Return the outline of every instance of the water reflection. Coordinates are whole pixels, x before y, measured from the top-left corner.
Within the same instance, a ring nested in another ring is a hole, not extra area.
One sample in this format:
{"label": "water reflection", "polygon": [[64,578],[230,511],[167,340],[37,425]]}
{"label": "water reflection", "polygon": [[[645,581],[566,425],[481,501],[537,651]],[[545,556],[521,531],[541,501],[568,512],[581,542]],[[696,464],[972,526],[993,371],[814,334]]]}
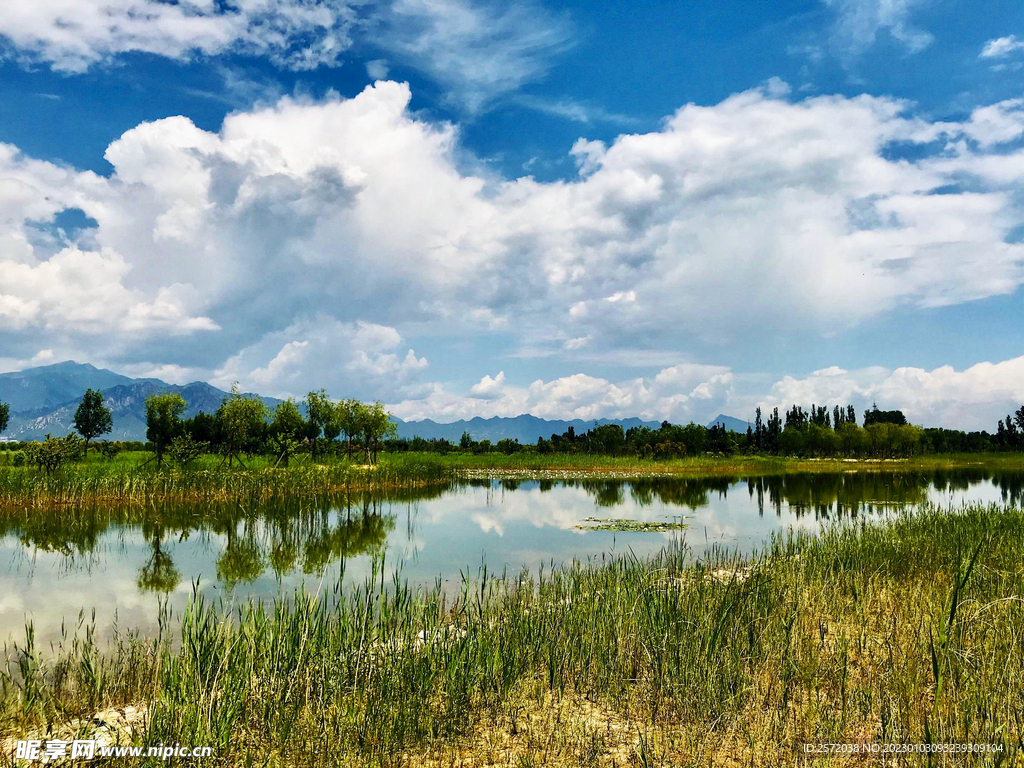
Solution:
{"label": "water reflection", "polygon": [[118,615],[122,625],[146,627],[154,622],[157,598],[181,608],[198,578],[200,590],[228,600],[267,600],[300,586],[311,588],[343,578],[357,581],[367,575],[372,558],[386,553],[388,563],[409,579],[431,585],[437,577],[455,582],[485,561],[491,570],[510,570],[628,550],[640,555],[658,550],[672,535],[579,530],[579,523],[590,516],[644,520],[689,517],[690,530],[681,534],[696,554],[715,543],[749,550],[783,527],[814,530],[827,520],[870,515],[902,505],[929,501],[953,505],[970,501],[1024,503],[1024,474],[978,469],[933,472],[808,474],[768,477],[650,478],[621,481],[601,479],[472,481],[465,484],[381,495],[338,496],[305,503],[168,505],[122,508],[99,507],[50,511],[0,511],[0,636],[18,634],[27,616],[35,620],[39,637],[58,631],[62,618],[96,608],[99,621]]}

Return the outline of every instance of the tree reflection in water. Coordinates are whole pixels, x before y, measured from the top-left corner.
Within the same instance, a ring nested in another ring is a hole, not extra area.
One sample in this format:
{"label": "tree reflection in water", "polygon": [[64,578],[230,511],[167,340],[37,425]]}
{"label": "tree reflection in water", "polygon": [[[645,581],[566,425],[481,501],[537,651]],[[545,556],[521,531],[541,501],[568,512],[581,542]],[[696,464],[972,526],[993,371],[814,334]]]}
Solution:
{"label": "tree reflection in water", "polygon": [[763,516],[766,506],[780,516],[785,510],[799,517],[808,514],[824,520],[836,517],[850,517],[899,506],[920,504],[928,499],[931,492],[949,493],[966,490],[979,483],[990,482],[999,488],[1004,504],[1018,505],[1024,502],[1024,473],[975,468],[926,472],[870,472],[785,474],[770,476],[659,477],[624,481],[583,479],[566,481],[566,485],[583,488],[593,497],[596,507],[610,507],[624,504],[628,489],[630,499],[639,506],[649,506],[656,502],[668,506],[677,506],[695,510],[708,506],[712,495],[725,498],[730,491],[745,487],[751,499],[755,499],[759,515]]}
{"label": "tree reflection in water", "polygon": [[[168,594],[189,576],[174,562],[175,546],[195,534],[221,544],[214,560],[218,579],[228,590],[271,573],[279,580],[291,574],[322,575],[331,564],[356,556],[382,552],[395,525],[395,516],[387,511],[394,502],[413,502],[442,497],[456,486],[450,485],[424,489],[412,489],[380,495],[352,494],[314,500],[278,501],[270,504],[222,503],[56,509],[44,514],[36,510],[0,510],[0,537],[15,536],[24,549],[61,554],[63,567],[80,570],[91,568],[105,535],[113,531],[128,539],[133,532],[140,534],[151,552],[137,572],[136,585],[140,591]],[[972,468],[926,472],[869,472],[790,474],[772,476],[656,477],[623,481],[609,479],[470,481],[466,486],[487,488],[488,504],[492,493],[549,492],[559,486],[582,489],[598,507],[607,508],[630,504],[644,508],[657,504],[696,511],[729,494],[746,491],[757,513],[764,516],[765,510],[825,520],[835,517],[851,517],[903,505],[915,505],[932,497],[963,492],[980,483],[992,483],[1006,505],[1024,504],[1024,473]]]}
{"label": "tree reflection in water", "polygon": [[[19,510],[0,511],[0,537],[15,535],[25,548],[62,554],[67,566],[74,568],[84,556],[95,554],[104,533],[113,530],[122,536],[133,531],[140,532],[151,553],[138,572],[136,583],[140,591],[166,594],[176,588],[183,577],[173,559],[170,542],[187,540],[193,533],[221,538],[225,544],[216,559],[217,579],[229,590],[241,583],[253,582],[269,569],[279,578],[296,571],[318,575],[332,563],[348,557],[381,551],[396,519],[381,510],[388,501],[405,500],[393,494],[390,498],[348,495],[306,502],[253,505],[241,504],[172,504],[144,507],[98,507],[61,509],[49,514]],[[420,493],[420,497],[440,494]]]}
{"label": "tree reflection in water", "polygon": [[140,569],[136,584],[141,592],[148,591],[165,594],[174,590],[181,581],[181,573],[176,567],[170,554],[163,550],[163,541],[166,534],[164,525],[158,520],[145,520],[142,525],[143,533],[152,550],[152,554],[148,560]]}

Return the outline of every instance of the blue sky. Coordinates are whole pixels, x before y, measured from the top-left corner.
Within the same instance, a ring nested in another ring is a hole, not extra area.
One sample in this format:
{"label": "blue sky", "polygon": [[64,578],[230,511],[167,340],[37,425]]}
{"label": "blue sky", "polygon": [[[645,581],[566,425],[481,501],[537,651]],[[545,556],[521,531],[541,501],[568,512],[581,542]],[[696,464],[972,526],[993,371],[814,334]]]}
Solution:
{"label": "blue sky", "polygon": [[313,387],[387,401],[400,416],[446,420],[472,415],[629,416],[705,421],[722,411],[746,418],[757,405],[848,402],[902,407],[919,423],[986,428],[1024,397],[1024,345],[1020,287],[1024,280],[1024,11],[1019,2],[956,3],[949,0],[837,0],[771,3],[527,3],[511,6],[473,0],[249,0],[232,5],[215,0],[42,0],[0,18],[0,244],[0,363],[8,370],[71,357],[135,375],[240,384],[267,394],[300,396]]}

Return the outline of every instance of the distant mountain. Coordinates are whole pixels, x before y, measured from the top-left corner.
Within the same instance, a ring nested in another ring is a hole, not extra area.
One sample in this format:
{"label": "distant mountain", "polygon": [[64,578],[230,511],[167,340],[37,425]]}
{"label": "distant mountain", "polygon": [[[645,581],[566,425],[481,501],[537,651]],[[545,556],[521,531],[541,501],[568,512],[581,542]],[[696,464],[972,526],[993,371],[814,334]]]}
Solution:
{"label": "distant mountain", "polygon": [[578,432],[585,432],[592,427],[610,423],[619,424],[625,429],[644,425],[656,430],[660,426],[660,422],[646,422],[636,418],[616,420],[603,419],[593,420],[550,420],[525,414],[514,417],[497,417],[485,418],[479,417],[447,423],[439,423],[431,420],[413,421],[406,422],[395,418],[400,438],[419,436],[425,439],[446,439],[457,443],[464,432],[468,432],[474,440],[489,440],[493,443],[501,439],[517,439],[524,444],[535,443],[541,437],[548,439],[553,434],[562,434],[571,426]]}
{"label": "distant mountain", "polygon": [[135,379],[89,365],[68,361],[55,364],[26,369],[22,371],[0,374],[0,402],[9,403],[12,412],[43,408],[54,408],[75,399],[80,399],[85,390],[90,388],[102,391],[118,385],[134,384]]}
{"label": "distant mountain", "polygon": [[[200,411],[214,412],[228,393],[204,382],[195,382],[184,385],[172,385],[157,379],[133,379],[87,365],[68,362],[20,372],[27,375],[13,381],[19,382],[12,387],[7,380],[16,374],[0,374],[0,401],[11,402],[10,424],[2,437],[7,440],[30,440],[43,438],[46,434],[63,435],[73,431],[74,414],[86,388],[98,389],[104,395],[104,403],[112,412],[113,431],[101,439],[122,440],[144,440],[146,432],[145,401],[149,395],[162,392],[176,392],[182,395],[188,406],[184,416],[189,417]],[[23,407],[27,401],[26,392],[36,391],[35,407],[17,408],[14,399],[7,400],[5,384],[22,396],[17,402]],[[58,392],[64,393],[64,400],[58,403],[46,402]],[[260,397],[270,407],[274,407],[279,400]],[[52,379],[44,371],[56,369]],[[104,381],[116,382],[111,386],[103,386]]]}
{"label": "distant mountain", "polygon": [[[135,379],[89,365],[69,361],[0,375],[0,401],[11,404],[10,424],[1,439],[8,440],[28,440],[44,438],[46,434],[63,435],[73,431],[73,417],[86,388],[99,389],[112,413],[114,430],[104,439],[121,440],[145,440],[145,398],[157,392],[176,392],[181,394],[188,405],[185,416],[189,417],[200,411],[214,412],[228,393],[205,382],[195,382],[184,385],[172,385],[157,379]],[[493,443],[506,437],[527,444],[562,433],[572,427],[578,432],[609,423],[619,424],[625,429],[642,426],[658,429],[660,422],[646,422],[639,419],[551,420],[525,414],[514,417],[476,418],[445,423],[429,420],[409,421],[393,418],[401,438],[447,439],[456,443],[466,431],[476,440],[489,440]],[[730,430],[745,431],[748,423],[721,414],[713,423],[723,421]],[[280,401],[273,398],[260,397],[271,409]]]}
{"label": "distant mountain", "polygon": [[746,433],[747,429],[752,426],[749,422],[733,417],[722,414],[720,414],[705,426],[709,428],[715,425],[722,425],[728,430],[741,433]]}

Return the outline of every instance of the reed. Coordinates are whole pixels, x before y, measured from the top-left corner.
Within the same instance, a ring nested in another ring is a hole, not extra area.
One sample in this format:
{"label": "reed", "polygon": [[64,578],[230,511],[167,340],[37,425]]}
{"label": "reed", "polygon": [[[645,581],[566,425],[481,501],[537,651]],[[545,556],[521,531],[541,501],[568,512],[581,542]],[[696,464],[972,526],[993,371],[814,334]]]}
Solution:
{"label": "reed", "polygon": [[[439,588],[416,591],[398,578],[385,582],[382,562],[361,587],[241,608],[229,615],[196,594],[178,625],[157,639],[122,638],[114,652],[101,655],[90,638],[47,658],[32,647],[31,629],[0,680],[0,733],[28,734],[110,704],[147,703],[152,718],[139,743],[213,745],[220,765],[739,765],[838,764],[834,757],[805,755],[804,743],[992,743],[1003,750],[979,760],[992,765],[1019,765],[1024,699],[1024,513],[1013,507],[976,505],[951,511],[927,506],[894,514],[883,524],[849,523],[828,529],[818,538],[797,534],[777,537],[756,557],[741,560],[721,550],[696,563],[678,541],[652,560],[605,558],[532,574],[479,574],[452,597]],[[928,764],[927,756],[911,755],[902,762]]]}
{"label": "reed", "polygon": [[896,460],[803,459],[771,456],[703,456],[664,460],[573,454],[461,454],[409,453],[383,454],[378,462],[369,466],[336,457],[315,464],[305,455],[286,467],[275,467],[272,459],[262,456],[247,458],[244,466],[227,467],[220,455],[204,455],[188,469],[166,466],[158,469],[148,453],[125,453],[107,461],[93,455],[89,461],[71,464],[49,475],[28,466],[12,466],[0,460],[0,508],[46,509],[89,504],[137,504],[159,502],[264,502],[277,499],[307,498],[344,492],[422,487],[475,478],[541,478],[571,480],[588,478],[629,479],[660,477],[708,478],[733,476],[766,477],[796,474],[845,473],[917,473],[943,470],[1024,471],[1024,454],[982,454],[936,455]]}
{"label": "reed", "polygon": [[131,457],[117,461],[73,464],[49,475],[28,467],[0,466],[0,508],[20,507],[37,509],[99,503],[112,504],[134,504],[158,502],[214,502],[227,501],[264,502],[274,499],[312,497],[356,490],[377,490],[419,487],[448,482],[458,473],[436,456],[390,456],[369,467],[340,459],[325,463],[297,462],[289,467],[275,467],[259,456],[245,467],[226,467],[218,456],[205,456],[191,468],[156,467]]}

